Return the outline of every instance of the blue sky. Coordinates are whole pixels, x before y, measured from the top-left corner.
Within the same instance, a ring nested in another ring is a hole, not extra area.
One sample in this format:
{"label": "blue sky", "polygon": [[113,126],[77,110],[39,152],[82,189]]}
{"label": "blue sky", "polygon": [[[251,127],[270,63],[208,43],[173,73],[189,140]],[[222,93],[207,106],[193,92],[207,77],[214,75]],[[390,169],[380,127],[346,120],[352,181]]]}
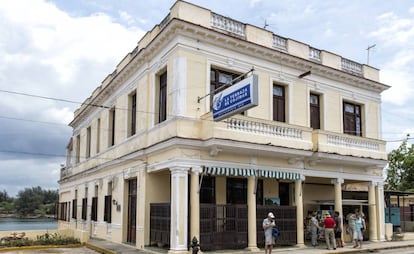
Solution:
{"label": "blue sky", "polygon": [[[0,190],[4,189],[12,195],[25,188],[39,185],[44,188],[58,188],[60,163],[64,163],[65,148],[71,136],[71,128],[67,126],[79,104],[55,100],[56,98],[78,102],[85,100],[107,75],[112,72],[121,59],[134,48],[141,37],[168,14],[174,0],[150,0],[146,1],[130,0],[89,0],[2,0],[0,6],[0,140]],[[335,1],[315,0],[227,0],[189,0],[187,1],[240,21],[262,27],[268,23],[267,29],[279,35],[300,41],[319,49],[323,49],[361,63],[367,63],[367,47],[376,44],[370,51],[369,65],[381,70],[380,75],[381,82],[393,87],[382,94],[382,138],[388,141],[387,150],[395,149],[409,133],[414,138],[414,104],[412,100],[414,93],[414,3],[410,1],[339,0]]]}

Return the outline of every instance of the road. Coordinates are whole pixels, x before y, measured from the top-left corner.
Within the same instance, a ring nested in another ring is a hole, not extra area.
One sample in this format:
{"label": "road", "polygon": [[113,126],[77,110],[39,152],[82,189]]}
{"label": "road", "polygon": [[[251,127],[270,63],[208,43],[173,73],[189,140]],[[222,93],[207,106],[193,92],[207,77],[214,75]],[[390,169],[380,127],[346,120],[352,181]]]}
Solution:
{"label": "road", "polygon": [[[403,254],[414,254],[414,249],[412,248],[399,248],[397,249],[391,249],[375,251],[375,253],[382,254],[396,254],[394,253]],[[372,251],[368,251],[366,252],[360,252],[363,253],[373,253]]]}

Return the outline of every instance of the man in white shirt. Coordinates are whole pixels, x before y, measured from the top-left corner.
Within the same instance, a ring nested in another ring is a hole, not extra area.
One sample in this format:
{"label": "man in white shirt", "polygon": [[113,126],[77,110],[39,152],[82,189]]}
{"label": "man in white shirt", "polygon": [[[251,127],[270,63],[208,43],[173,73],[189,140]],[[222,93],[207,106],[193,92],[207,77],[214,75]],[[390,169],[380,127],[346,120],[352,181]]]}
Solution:
{"label": "man in white shirt", "polygon": [[275,217],[273,213],[271,212],[269,212],[267,218],[266,217],[263,221],[262,227],[263,226],[265,237],[265,254],[271,254],[273,246],[273,242],[272,229],[276,226],[274,221]]}

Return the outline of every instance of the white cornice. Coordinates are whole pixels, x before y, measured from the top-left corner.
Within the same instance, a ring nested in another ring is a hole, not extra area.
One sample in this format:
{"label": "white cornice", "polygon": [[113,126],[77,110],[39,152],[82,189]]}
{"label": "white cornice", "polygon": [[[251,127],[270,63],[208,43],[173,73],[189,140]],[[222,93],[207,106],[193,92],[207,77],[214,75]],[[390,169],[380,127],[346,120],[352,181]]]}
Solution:
{"label": "white cornice", "polygon": [[[90,100],[89,104],[102,105],[113,92],[113,91],[118,90],[120,85],[124,84],[126,80],[136,73],[139,68],[145,67],[161,49],[165,50],[167,44],[180,35],[205,42],[218,47],[248,55],[255,58],[259,58],[271,62],[279,63],[283,62],[284,65],[303,71],[311,69],[313,74],[329,77],[331,79],[343,82],[351,83],[357,87],[361,87],[379,93],[389,87],[386,85],[354,75],[326,66],[282,52],[278,50],[262,46],[237,37],[231,36],[214,30],[181,20],[173,19],[168,24],[148,45],[137,53],[124,68],[115,74],[112,79],[95,97]],[[80,111],[70,125],[76,126],[89,114],[93,107],[85,105]]]}
{"label": "white cornice", "polygon": [[[167,168],[179,164],[179,166],[188,167],[204,165],[209,165],[206,160],[181,159],[179,163],[175,158],[171,158],[158,163],[148,164],[146,158],[163,152],[172,149],[187,148],[202,151],[208,151],[213,148],[220,148],[222,153],[234,153],[246,155],[246,156],[254,154],[266,157],[273,157],[284,158],[288,161],[292,158],[301,158],[301,160],[308,163],[315,162],[314,166],[321,164],[329,165],[330,164],[337,164],[354,166],[367,168],[368,167],[381,168],[387,161],[366,158],[362,158],[351,156],[345,156],[333,154],[321,153],[316,153],[312,151],[281,147],[265,144],[257,144],[231,140],[217,139],[215,138],[207,140],[203,140],[175,137],[170,139],[146,148],[138,150],[100,165],[77,174],[68,176],[61,180],[60,183],[75,179],[86,177],[100,171],[114,168],[133,161],[139,161],[136,166],[145,165],[149,172]],[[104,157],[104,154],[99,155]],[[225,162],[223,164],[230,164]]]}

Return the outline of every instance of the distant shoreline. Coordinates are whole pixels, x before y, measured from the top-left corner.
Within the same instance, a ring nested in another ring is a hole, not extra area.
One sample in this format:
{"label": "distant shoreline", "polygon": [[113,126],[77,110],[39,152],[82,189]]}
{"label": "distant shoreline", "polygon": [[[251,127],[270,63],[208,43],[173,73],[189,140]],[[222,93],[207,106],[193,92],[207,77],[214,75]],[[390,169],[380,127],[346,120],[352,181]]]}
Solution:
{"label": "distant shoreline", "polygon": [[14,218],[27,219],[31,219],[46,218],[55,219],[55,215],[28,215],[24,216],[17,214],[6,214],[0,213],[0,218]]}

